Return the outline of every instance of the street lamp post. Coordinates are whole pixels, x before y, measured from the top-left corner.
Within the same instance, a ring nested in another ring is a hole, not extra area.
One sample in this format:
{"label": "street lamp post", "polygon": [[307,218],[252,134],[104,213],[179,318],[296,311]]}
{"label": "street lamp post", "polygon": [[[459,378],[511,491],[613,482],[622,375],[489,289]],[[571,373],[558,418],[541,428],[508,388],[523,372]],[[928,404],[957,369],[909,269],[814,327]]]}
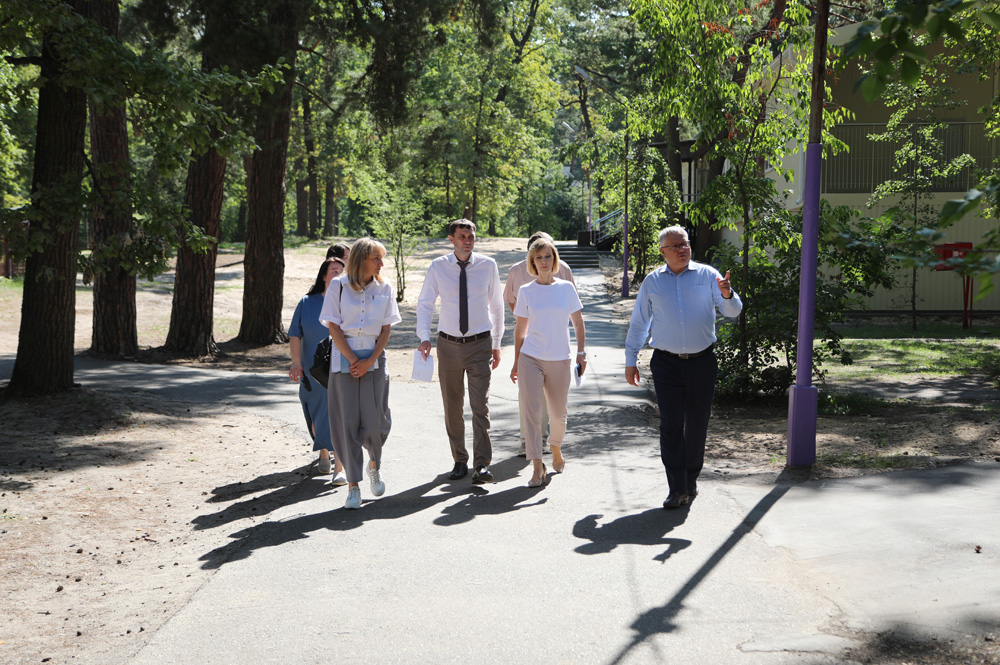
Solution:
{"label": "street lamp post", "polygon": [[629,295],[629,277],[628,273],[629,257],[629,251],[628,232],[629,228],[628,211],[629,149],[629,127],[628,106],[608,90],[599,84],[590,76],[588,72],[579,66],[574,65],[574,71],[583,81],[591,82],[611,97],[617,103],[623,107],[625,115],[625,154],[624,193],[623,234],[623,262],[622,297],[626,299]]}
{"label": "street lamp post", "polygon": [[[592,241],[592,202],[593,196],[590,169],[584,166],[584,162],[581,158],[581,167],[586,177],[587,208],[585,225],[582,231],[586,232],[588,237],[587,244],[590,245]],[[580,129],[574,129],[571,125],[562,120],[562,125],[572,134],[575,142]],[[584,196],[582,192],[581,198]]]}

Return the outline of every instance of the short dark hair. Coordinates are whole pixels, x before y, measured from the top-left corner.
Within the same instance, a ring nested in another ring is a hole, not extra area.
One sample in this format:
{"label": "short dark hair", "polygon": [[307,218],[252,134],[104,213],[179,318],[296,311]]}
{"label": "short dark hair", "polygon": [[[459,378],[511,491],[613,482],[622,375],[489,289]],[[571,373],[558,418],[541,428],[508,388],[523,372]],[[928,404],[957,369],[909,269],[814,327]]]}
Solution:
{"label": "short dark hair", "polygon": [[543,231],[537,231],[529,237],[528,242],[528,246],[529,250],[534,241],[543,238],[550,240],[553,240],[551,236],[547,233]]}
{"label": "short dark hair", "polygon": [[458,229],[471,229],[475,234],[476,228],[475,223],[467,219],[463,218],[452,221],[447,228],[447,236],[453,236]]}
{"label": "short dark hair", "polygon": [[350,253],[350,246],[344,243],[338,243],[331,246],[327,251],[326,257],[327,259],[334,258],[343,259]]}

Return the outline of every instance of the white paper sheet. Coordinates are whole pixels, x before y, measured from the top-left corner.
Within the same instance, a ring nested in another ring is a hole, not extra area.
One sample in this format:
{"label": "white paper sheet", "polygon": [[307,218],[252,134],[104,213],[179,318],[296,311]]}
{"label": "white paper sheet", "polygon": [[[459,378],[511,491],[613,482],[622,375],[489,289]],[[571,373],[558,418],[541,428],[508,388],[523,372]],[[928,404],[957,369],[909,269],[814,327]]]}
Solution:
{"label": "white paper sheet", "polygon": [[418,381],[429,382],[433,381],[434,359],[433,355],[428,355],[425,361],[422,353],[418,349],[414,351],[413,369],[411,378]]}
{"label": "white paper sheet", "polygon": [[573,369],[574,383],[575,387],[580,388],[584,382],[586,378],[586,373],[580,374],[580,365],[576,364]]}

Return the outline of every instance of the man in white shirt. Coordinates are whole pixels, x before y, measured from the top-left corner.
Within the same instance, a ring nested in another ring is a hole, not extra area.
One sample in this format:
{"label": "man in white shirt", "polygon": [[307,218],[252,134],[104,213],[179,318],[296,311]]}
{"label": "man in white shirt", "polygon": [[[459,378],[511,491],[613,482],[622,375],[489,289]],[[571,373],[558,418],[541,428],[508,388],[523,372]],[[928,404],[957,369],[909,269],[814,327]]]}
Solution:
{"label": "man in white shirt", "polygon": [[417,334],[421,341],[418,349],[426,360],[431,350],[431,322],[440,296],[441,308],[438,324],[438,371],[444,406],[446,428],[455,464],[449,478],[456,480],[467,476],[469,457],[465,442],[465,426],[463,414],[466,375],[468,376],[469,402],[473,418],[473,483],[480,484],[494,482],[489,466],[492,460],[488,398],[492,370],[499,365],[504,323],[503,299],[498,269],[495,260],[474,252],[476,226],[469,219],[459,219],[448,225],[448,238],[454,248],[453,252],[432,261],[424,280],[417,304]]}
{"label": "man in white shirt", "polygon": [[[515,308],[519,289],[524,285],[534,281],[535,277],[528,272],[526,259],[512,266],[508,273],[504,291],[504,300],[513,312]],[[519,400],[520,422],[520,443],[517,455],[522,457],[526,456],[526,428],[525,411]],[[569,282],[576,286],[572,271],[569,265],[560,259],[555,277]],[[544,400],[542,406],[542,431],[546,438],[542,453],[549,453],[550,451],[547,440],[548,424],[548,413]],[[554,242],[552,238],[547,232],[538,231],[531,235],[528,241],[529,250],[532,243],[540,237]]]}

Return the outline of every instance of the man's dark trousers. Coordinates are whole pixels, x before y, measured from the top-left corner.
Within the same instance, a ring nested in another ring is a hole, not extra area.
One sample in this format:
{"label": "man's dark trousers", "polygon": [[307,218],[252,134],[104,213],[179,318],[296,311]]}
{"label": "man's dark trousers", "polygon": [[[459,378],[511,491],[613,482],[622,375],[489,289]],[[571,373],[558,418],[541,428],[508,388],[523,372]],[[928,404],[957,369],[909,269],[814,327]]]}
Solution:
{"label": "man's dark trousers", "polygon": [[717,360],[713,351],[697,357],[685,359],[654,349],[650,367],[660,413],[660,441],[661,459],[665,469],[671,493],[688,494],[690,484],[695,482],[703,467],[706,438],[718,370]]}

